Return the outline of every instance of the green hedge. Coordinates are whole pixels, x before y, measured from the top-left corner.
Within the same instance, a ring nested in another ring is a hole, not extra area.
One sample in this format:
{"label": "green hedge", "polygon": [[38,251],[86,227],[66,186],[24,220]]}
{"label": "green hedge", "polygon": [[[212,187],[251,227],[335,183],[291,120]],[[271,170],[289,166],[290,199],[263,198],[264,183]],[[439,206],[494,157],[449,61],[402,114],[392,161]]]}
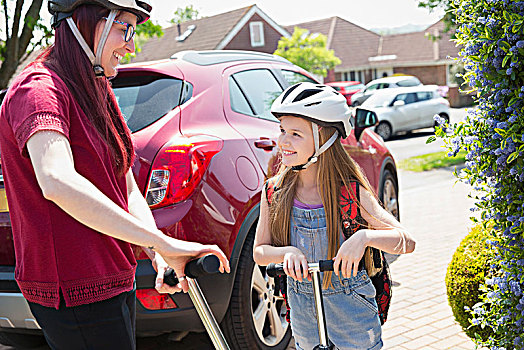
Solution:
{"label": "green hedge", "polygon": [[455,252],[448,268],[445,280],[447,289],[448,301],[451,307],[456,320],[462,327],[466,333],[471,338],[476,338],[475,334],[477,334],[485,341],[492,333],[491,328],[482,328],[478,325],[471,325],[471,314],[468,310],[472,309],[476,303],[481,302],[480,292],[479,287],[483,284],[488,272],[491,261],[487,248],[487,241],[490,235],[488,229],[484,229],[482,225],[476,225],[463,240]]}

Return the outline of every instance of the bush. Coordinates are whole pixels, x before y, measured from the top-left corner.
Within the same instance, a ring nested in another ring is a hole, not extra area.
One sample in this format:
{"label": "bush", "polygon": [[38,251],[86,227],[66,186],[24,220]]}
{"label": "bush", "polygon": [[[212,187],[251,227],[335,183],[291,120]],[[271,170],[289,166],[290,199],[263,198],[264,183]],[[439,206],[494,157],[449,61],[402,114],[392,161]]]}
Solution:
{"label": "bush", "polygon": [[524,350],[524,131],[524,2],[515,0],[454,0],[449,2],[456,19],[457,30],[456,34],[457,42],[461,47],[460,55],[466,71],[463,78],[475,92],[478,109],[470,112],[464,122],[438,128],[436,134],[446,139],[451,155],[456,154],[461,148],[467,151],[465,167],[458,175],[461,180],[472,185],[477,199],[474,210],[479,210],[483,221],[493,220],[495,233],[489,241],[491,247],[489,251],[493,258],[493,278],[487,279],[482,287],[482,303],[475,308],[474,322],[493,330],[494,335],[484,342],[478,340],[478,344],[493,349]]}
{"label": "bush", "polygon": [[486,241],[489,237],[489,229],[484,229],[482,225],[476,225],[462,241],[453,256],[451,262],[448,267],[445,280],[447,289],[448,301],[451,307],[456,320],[462,327],[466,333],[470,338],[474,338],[477,333],[484,341],[493,333],[490,328],[482,328],[478,325],[471,325],[471,310],[477,303],[481,302],[480,292],[479,288],[483,283],[489,272],[489,267],[491,259],[487,249],[488,246]]}

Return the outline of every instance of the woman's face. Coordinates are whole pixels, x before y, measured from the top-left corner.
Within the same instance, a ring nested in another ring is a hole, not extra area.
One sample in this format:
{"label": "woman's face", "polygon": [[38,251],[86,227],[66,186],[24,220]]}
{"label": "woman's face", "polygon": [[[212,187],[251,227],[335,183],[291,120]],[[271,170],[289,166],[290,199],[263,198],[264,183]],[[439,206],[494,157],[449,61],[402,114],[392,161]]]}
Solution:
{"label": "woman's face", "polygon": [[280,123],[281,133],[278,139],[278,146],[282,155],[282,163],[286,166],[293,166],[307,163],[309,158],[314,154],[314,143],[312,127],[310,122],[302,118],[290,116],[284,116],[280,118]]}
{"label": "woman's face", "polygon": [[[126,30],[126,26],[118,23],[112,23],[112,26],[102,51],[101,60],[101,64],[107,77],[115,76],[117,72],[116,68],[124,55],[128,53],[133,53],[135,50],[133,38],[127,42],[125,41],[124,37]],[[136,28],[137,16],[128,12],[123,11],[115,18],[118,20],[129,24]],[[98,48],[98,44],[104,27],[106,23],[106,19],[102,19],[97,25],[95,35],[95,44],[94,42],[95,53]]]}

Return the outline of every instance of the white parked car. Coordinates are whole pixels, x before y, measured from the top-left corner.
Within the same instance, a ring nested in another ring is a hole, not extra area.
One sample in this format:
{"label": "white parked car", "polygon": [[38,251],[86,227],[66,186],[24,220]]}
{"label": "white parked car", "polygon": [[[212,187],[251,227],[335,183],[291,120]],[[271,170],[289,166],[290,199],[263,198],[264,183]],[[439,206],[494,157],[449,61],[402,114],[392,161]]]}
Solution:
{"label": "white parked car", "polygon": [[422,85],[419,79],[414,76],[405,75],[407,76],[395,76],[382,78],[374,80],[366,84],[365,88],[351,96],[351,106],[357,106],[361,105],[370,97],[376,92],[385,89],[403,87],[409,87]]}
{"label": "white parked car", "polygon": [[373,110],[377,115],[379,123],[375,128],[375,132],[381,136],[385,141],[393,135],[399,132],[405,132],[413,130],[435,126],[434,116],[438,115],[449,122],[450,109],[448,101],[440,96],[437,86],[433,85],[390,89],[378,91],[362,104],[362,108]]}

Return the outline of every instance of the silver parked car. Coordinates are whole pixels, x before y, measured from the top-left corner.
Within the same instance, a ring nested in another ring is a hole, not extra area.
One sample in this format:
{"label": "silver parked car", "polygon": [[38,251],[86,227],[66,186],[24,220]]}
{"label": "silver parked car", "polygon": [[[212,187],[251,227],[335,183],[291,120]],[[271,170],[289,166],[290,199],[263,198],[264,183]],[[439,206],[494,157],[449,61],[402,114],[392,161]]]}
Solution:
{"label": "silver parked car", "polygon": [[442,98],[438,91],[438,87],[433,85],[404,88],[389,89],[378,91],[365,102],[362,107],[376,112],[379,122],[374,131],[385,140],[389,139],[393,135],[399,132],[405,132],[417,129],[431,127],[435,126],[434,116],[438,115],[449,122],[450,109],[448,100]]}
{"label": "silver parked car", "polygon": [[357,106],[362,105],[366,100],[376,92],[383,89],[403,87],[409,87],[422,85],[419,79],[413,76],[394,76],[392,77],[387,77],[374,80],[368,83],[365,88],[361,91],[356,93],[351,96],[351,106]]}

